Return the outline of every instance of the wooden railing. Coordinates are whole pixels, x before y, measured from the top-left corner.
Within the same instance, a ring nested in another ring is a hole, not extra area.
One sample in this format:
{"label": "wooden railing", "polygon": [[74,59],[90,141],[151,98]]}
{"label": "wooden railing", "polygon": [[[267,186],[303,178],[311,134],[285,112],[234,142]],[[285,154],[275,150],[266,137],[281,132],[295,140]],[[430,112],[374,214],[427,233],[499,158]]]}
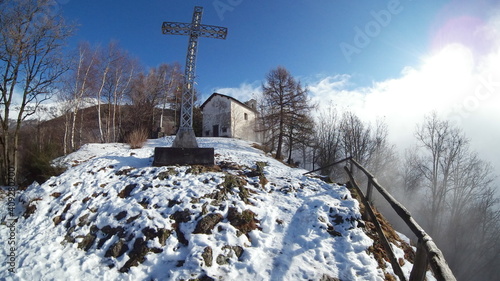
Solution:
{"label": "wooden railing", "polygon": [[[345,162],[351,164],[344,167],[352,185],[356,190],[360,196],[365,208],[366,215],[371,219],[375,226],[383,246],[388,254],[392,266],[395,273],[401,281],[407,280],[380,225],[371,206],[373,186],[391,206],[394,210],[402,219],[417,238],[417,250],[413,268],[410,274],[409,281],[423,281],[429,265],[436,279],[440,281],[454,281],[456,280],[442,253],[432,239],[414,219],[406,208],[399,202],[383,187],[379,184],[374,176],[365,168],[351,157],[348,157],[324,167],[309,172],[305,174],[311,173]],[[354,179],[354,166],[367,176],[367,190],[365,196]]]}

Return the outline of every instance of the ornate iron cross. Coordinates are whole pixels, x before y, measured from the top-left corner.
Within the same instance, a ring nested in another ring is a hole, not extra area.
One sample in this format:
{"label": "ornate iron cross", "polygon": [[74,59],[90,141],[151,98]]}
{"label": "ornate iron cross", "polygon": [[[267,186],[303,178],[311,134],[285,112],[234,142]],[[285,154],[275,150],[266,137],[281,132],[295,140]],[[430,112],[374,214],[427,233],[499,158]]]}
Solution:
{"label": "ornate iron cross", "polygon": [[192,21],[191,23],[167,22],[163,22],[162,29],[163,34],[174,35],[189,35],[189,42],[186,60],[184,89],[182,95],[181,115],[180,120],[180,126],[172,147],[189,148],[196,148],[198,147],[192,126],[193,122],[194,85],[196,60],[198,41],[198,37],[203,37],[219,39],[226,39],[227,33],[227,28],[223,27],[207,25],[201,24],[202,15],[203,11],[203,7],[195,6]]}

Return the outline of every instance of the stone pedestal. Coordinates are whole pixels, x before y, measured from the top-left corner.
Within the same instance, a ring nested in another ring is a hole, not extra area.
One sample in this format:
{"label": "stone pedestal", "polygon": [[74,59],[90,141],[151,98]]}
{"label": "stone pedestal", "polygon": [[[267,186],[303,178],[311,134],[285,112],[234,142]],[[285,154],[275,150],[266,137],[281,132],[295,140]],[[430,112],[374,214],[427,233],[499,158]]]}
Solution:
{"label": "stone pedestal", "polygon": [[172,147],[155,147],[153,166],[191,165],[214,165],[214,148],[199,148],[196,139],[193,128],[181,127],[178,131],[173,143]]}
{"label": "stone pedestal", "polygon": [[214,148],[188,148],[166,147],[155,147],[153,166],[162,166],[185,165],[214,165]]}
{"label": "stone pedestal", "polygon": [[172,147],[179,148],[198,148],[198,146],[193,128],[184,127],[180,127],[178,131],[172,145]]}

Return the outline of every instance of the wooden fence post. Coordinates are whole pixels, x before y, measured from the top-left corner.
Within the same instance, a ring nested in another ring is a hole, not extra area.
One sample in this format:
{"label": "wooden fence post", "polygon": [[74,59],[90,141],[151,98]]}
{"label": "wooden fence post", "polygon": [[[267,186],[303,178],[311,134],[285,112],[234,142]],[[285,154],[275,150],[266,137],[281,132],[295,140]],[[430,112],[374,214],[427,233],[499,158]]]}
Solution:
{"label": "wooden fence post", "polygon": [[421,238],[418,241],[416,255],[414,263],[413,268],[410,275],[409,281],[424,281],[427,270],[428,265],[427,254],[424,243]]}
{"label": "wooden fence post", "polygon": [[354,165],[352,157],[349,161],[350,165],[350,170],[353,176],[354,176]]}
{"label": "wooden fence post", "polygon": [[372,200],[372,188],[373,190],[372,182],[372,178],[368,178],[367,191],[366,196],[367,200],[371,203],[373,203]]}

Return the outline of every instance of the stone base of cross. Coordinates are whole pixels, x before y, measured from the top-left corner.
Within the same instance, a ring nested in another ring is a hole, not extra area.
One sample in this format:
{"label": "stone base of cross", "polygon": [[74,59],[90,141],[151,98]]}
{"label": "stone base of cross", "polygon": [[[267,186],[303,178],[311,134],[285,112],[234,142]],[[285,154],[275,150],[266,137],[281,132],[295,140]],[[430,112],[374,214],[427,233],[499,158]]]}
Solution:
{"label": "stone base of cross", "polygon": [[155,148],[155,152],[153,166],[161,166],[194,164],[203,165],[214,165],[214,148],[198,148],[198,144],[192,127],[193,111],[193,95],[195,72],[195,64],[199,37],[204,37],[220,39],[225,39],[227,35],[227,28],[201,24],[203,8],[198,6],[194,10],[192,23],[164,22],[162,26],[162,30],[163,34],[183,35],[189,35],[189,43],[186,61],[185,76],[185,83],[182,97],[181,114],[181,123],[175,139],[171,148],[161,147]]}
{"label": "stone base of cross", "polygon": [[180,127],[178,131],[174,140],[172,147],[177,148],[198,148],[198,144],[196,138],[193,128],[185,127]]}

